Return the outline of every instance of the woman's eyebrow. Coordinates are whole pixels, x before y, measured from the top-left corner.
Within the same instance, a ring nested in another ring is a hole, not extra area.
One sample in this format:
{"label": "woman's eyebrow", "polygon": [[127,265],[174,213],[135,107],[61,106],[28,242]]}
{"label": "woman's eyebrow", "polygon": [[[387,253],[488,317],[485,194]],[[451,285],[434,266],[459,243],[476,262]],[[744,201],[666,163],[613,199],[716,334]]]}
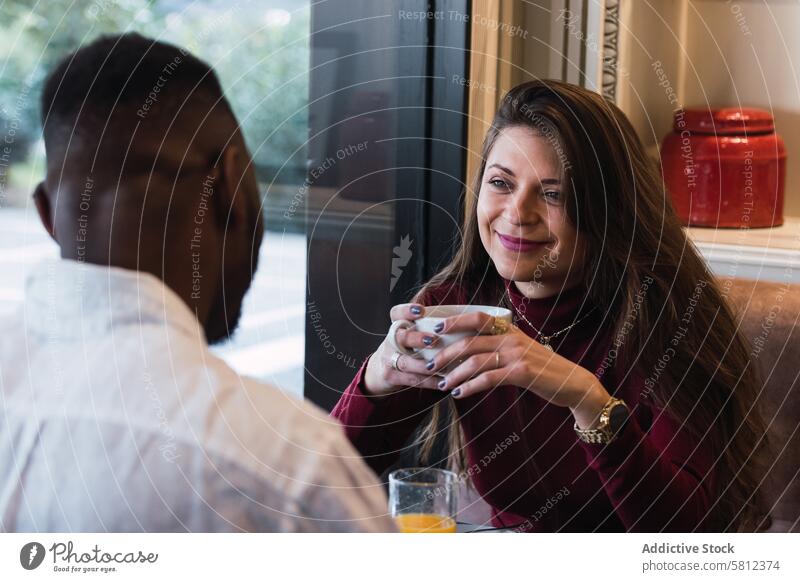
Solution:
{"label": "woman's eyebrow", "polygon": [[512,171],[508,168],[501,165],[497,163],[492,163],[494,164],[489,165],[487,169],[491,169],[491,168],[495,167],[508,174],[511,176],[515,176],[514,172]]}
{"label": "woman's eyebrow", "polygon": [[[514,172],[508,168],[498,163],[491,163],[486,169],[497,168],[515,178]],[[540,185],[560,185],[562,181],[558,178],[547,178],[540,180]]]}

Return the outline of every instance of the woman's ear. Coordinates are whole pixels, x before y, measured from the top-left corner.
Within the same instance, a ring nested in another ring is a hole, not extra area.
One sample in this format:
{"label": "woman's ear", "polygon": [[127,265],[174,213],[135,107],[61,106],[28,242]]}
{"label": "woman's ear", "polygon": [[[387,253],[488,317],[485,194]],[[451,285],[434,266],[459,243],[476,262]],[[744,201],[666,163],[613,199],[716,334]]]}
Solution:
{"label": "woman's ear", "polygon": [[44,182],[40,182],[36,187],[33,193],[33,199],[42,224],[50,236],[54,241],[56,239],[49,198]]}

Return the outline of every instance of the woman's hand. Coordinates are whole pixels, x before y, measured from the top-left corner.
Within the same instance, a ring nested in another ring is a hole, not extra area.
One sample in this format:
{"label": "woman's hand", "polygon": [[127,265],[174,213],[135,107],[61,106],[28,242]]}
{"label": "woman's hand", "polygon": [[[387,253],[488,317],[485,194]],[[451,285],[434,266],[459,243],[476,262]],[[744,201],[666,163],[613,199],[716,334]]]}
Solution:
{"label": "woman's hand", "polygon": [[580,428],[588,428],[595,424],[601,410],[611,397],[595,375],[584,368],[544,347],[515,326],[511,326],[507,333],[500,335],[488,335],[493,325],[493,317],[485,313],[475,312],[446,318],[442,329],[437,331],[442,334],[470,331],[482,334],[463,339],[443,349],[434,359],[433,373],[453,362],[461,362],[438,383],[439,390],[449,390],[453,398],[464,398],[503,385],[514,385],[528,389],[544,399],[556,405],[570,408]]}
{"label": "woman's hand", "polygon": [[[426,368],[425,360],[402,354],[396,359],[399,370],[395,368],[392,361],[396,351],[392,346],[387,337],[369,359],[364,380],[366,390],[373,395],[385,395],[409,387],[436,389],[439,378]],[[435,334],[429,334],[401,328],[397,330],[396,339],[399,345],[412,349],[416,349],[434,346],[441,339]],[[424,316],[424,306],[417,304],[401,304],[393,307],[390,312],[391,321],[402,320],[414,321]]]}

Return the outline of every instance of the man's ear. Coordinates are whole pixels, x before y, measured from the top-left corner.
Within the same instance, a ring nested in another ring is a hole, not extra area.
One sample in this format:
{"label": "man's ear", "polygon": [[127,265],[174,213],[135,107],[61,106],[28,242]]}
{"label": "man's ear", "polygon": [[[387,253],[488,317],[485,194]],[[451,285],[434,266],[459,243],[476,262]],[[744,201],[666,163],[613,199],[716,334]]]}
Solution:
{"label": "man's ear", "polygon": [[50,236],[54,240],[56,240],[55,232],[51,210],[50,200],[49,199],[44,182],[40,182],[36,187],[33,194],[33,199],[42,224]]}
{"label": "man's ear", "polygon": [[248,192],[250,185],[251,160],[244,150],[237,144],[229,144],[220,156],[218,164],[219,171],[214,193],[216,197],[218,221],[222,228],[235,228],[244,226],[247,220]]}

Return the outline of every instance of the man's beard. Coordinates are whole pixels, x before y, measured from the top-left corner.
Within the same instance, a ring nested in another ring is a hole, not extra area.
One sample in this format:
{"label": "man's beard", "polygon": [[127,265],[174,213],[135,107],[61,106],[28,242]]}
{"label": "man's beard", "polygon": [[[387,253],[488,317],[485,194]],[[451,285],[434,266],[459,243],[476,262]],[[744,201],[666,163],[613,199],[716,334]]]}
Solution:
{"label": "man's beard", "polygon": [[[207,341],[209,345],[215,345],[230,339],[235,333],[239,325],[243,309],[244,299],[252,286],[258,266],[260,239],[251,257],[249,277],[240,293],[237,293],[238,289],[231,288],[226,288],[223,280],[222,287],[211,308],[205,331]],[[225,304],[226,297],[229,301],[235,298],[235,303],[228,309]]]}
{"label": "man's beard", "polygon": [[207,341],[209,345],[214,345],[222,343],[231,338],[235,333],[240,321],[242,312],[243,298],[238,301],[236,305],[227,310],[221,293],[217,301],[212,308],[205,330]]}

